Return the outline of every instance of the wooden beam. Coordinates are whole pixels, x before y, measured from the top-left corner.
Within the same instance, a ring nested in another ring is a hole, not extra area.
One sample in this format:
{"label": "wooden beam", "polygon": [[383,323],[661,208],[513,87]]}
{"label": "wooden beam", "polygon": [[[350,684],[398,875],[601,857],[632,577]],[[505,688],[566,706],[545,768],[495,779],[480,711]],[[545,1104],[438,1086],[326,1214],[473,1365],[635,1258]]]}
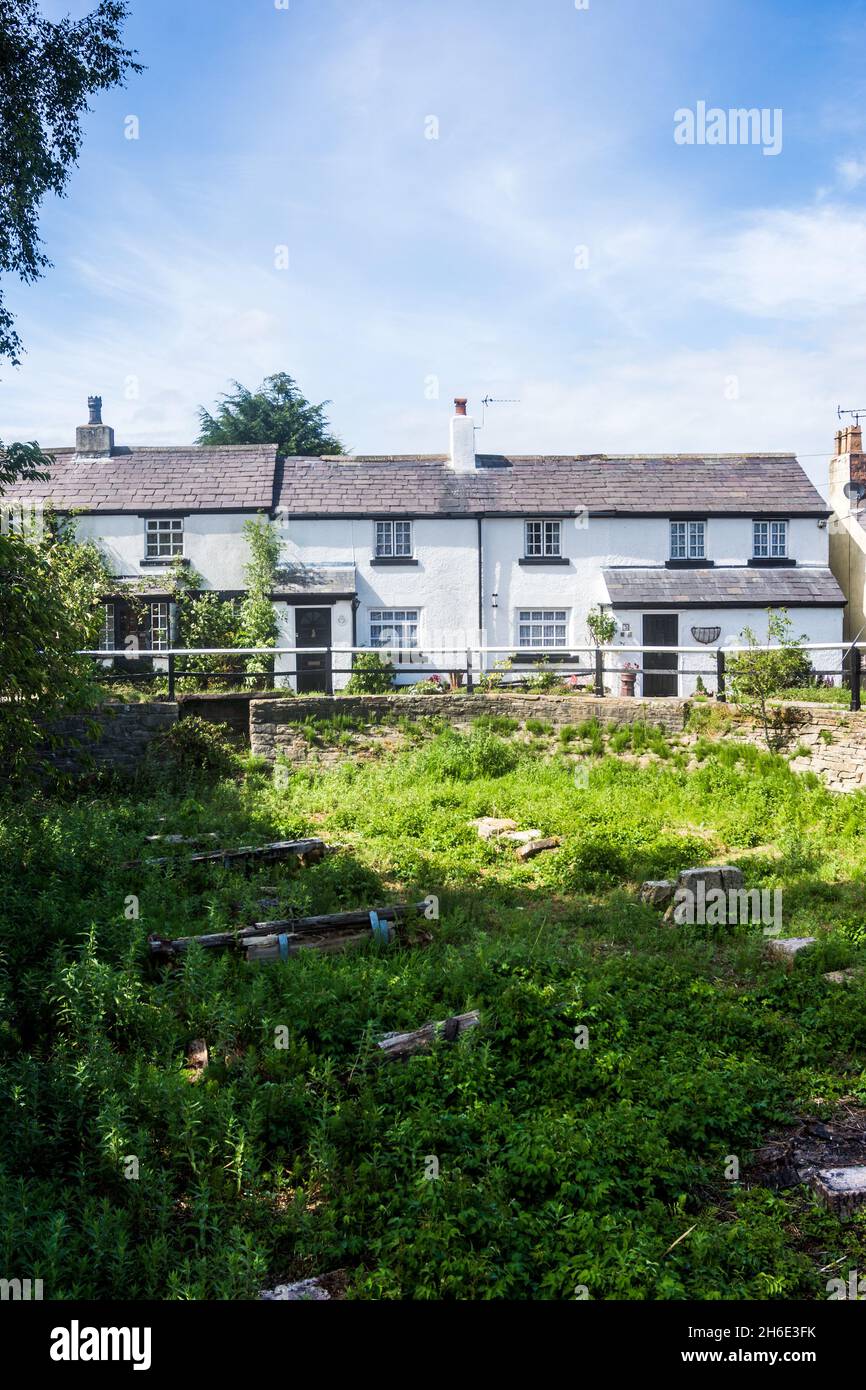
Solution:
{"label": "wooden beam", "polygon": [[[244,947],[247,940],[269,936],[276,937],[283,932],[293,938],[328,932],[340,932],[355,927],[366,927],[368,934],[371,929],[370,909],[355,909],[338,913],[263,922],[229,931],[175,939],[163,939],[153,934],[148,941],[149,954],[154,957],[169,957],[185,953],[194,943],[210,949],[227,949],[238,946]],[[398,904],[374,909],[380,921],[397,924],[410,914],[421,914],[427,905],[422,902],[408,905]]]}
{"label": "wooden beam", "polygon": [[257,847],[244,846],[236,849],[208,851],[181,858],[163,857],[132,861],[121,866],[125,869],[144,867],[164,867],[168,865],[182,863],[191,865],[206,864],[219,864],[230,868],[237,864],[268,863],[279,862],[295,857],[304,864],[318,861],[332,850],[321,839],[305,839],[296,841],[276,842]]}
{"label": "wooden beam", "polygon": [[454,1016],[443,1021],[430,1023],[412,1032],[406,1033],[389,1033],[377,1042],[377,1046],[384,1057],[389,1060],[404,1058],[427,1048],[438,1038],[448,1042],[453,1042],[464,1032],[479,1025],[480,1016],[477,1010]]}

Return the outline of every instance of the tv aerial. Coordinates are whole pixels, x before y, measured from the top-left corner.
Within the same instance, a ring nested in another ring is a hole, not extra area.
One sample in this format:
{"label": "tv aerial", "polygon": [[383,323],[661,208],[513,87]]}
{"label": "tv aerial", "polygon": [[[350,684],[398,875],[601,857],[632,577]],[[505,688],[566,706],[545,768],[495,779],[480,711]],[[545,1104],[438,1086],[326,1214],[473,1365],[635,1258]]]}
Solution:
{"label": "tv aerial", "polygon": [[481,428],[483,428],[486,416],[486,411],[487,407],[495,404],[500,404],[519,403],[519,398],[494,398],[487,394],[481,401],[482,409],[482,423]]}
{"label": "tv aerial", "polygon": [[837,406],[837,417],[841,420],[844,415],[849,415],[854,417],[855,425],[859,426],[861,416],[866,416],[866,408],[848,409],[844,409],[840,406]]}

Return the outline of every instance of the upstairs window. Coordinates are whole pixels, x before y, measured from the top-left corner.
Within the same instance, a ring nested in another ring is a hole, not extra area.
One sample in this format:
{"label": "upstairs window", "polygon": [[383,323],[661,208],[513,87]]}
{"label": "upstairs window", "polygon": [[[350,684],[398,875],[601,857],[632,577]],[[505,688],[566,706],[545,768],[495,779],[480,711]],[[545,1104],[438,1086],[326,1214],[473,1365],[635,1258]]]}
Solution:
{"label": "upstairs window", "polygon": [[375,609],[370,611],[370,645],[374,647],[383,647],[405,649],[414,649],[418,647],[419,610],[403,609]]}
{"label": "upstairs window", "polygon": [[757,559],[780,559],[787,558],[788,552],[787,537],[789,524],[785,521],[753,521],[753,557]]}
{"label": "upstairs window", "polygon": [[525,558],[561,558],[561,522],[552,520],[534,520],[525,522]]}
{"label": "upstairs window", "polygon": [[412,558],[412,522],[403,520],[376,521],[375,538],[375,558]]}
{"label": "upstairs window", "polygon": [[183,518],[173,517],[147,518],[146,525],[146,559],[164,559],[168,560],[184,554],[184,539]]}
{"label": "upstairs window", "polygon": [[520,648],[538,649],[551,648],[565,648],[567,641],[567,610],[535,609],[518,611],[518,644]]}
{"label": "upstairs window", "polygon": [[674,560],[693,560],[706,558],[706,523],[702,521],[671,521],[670,526],[670,558]]}

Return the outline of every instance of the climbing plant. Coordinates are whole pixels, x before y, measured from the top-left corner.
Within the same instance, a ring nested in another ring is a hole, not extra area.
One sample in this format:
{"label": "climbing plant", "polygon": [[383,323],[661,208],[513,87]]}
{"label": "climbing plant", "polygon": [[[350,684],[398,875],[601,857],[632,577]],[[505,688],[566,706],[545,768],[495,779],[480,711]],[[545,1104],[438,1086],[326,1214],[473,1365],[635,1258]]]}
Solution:
{"label": "climbing plant", "polygon": [[[239,617],[240,645],[248,647],[275,647],[278,634],[278,623],[272,600],[280,551],[280,542],[275,529],[264,516],[245,522],[243,529],[250,549],[244,569],[246,594],[240,604]],[[246,657],[246,671],[253,674],[273,674],[273,658],[264,656]]]}

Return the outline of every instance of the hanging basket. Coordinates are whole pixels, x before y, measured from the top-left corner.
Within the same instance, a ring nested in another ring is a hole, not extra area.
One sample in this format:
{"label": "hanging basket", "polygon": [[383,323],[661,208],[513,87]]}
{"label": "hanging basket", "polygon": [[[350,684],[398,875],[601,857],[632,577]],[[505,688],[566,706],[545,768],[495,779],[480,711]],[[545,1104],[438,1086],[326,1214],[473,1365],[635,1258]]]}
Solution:
{"label": "hanging basket", "polygon": [[691,627],[691,634],[698,643],[705,644],[711,644],[717,642],[720,636],[721,628],[717,626],[711,627]]}

